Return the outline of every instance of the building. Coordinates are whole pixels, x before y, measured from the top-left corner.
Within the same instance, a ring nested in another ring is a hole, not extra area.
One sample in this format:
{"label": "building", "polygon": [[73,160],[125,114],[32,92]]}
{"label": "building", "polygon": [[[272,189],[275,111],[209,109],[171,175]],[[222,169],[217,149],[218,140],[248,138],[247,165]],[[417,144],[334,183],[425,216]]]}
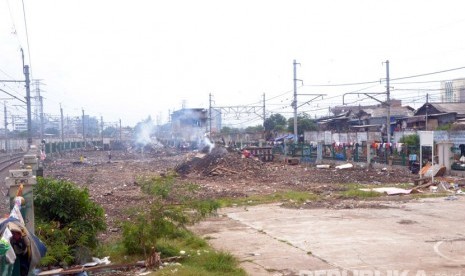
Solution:
{"label": "building", "polygon": [[465,102],[459,103],[450,102],[448,103],[426,103],[417,110],[414,114],[414,116],[407,117],[404,119],[405,123],[407,129],[432,130],[436,129],[439,126],[444,125],[451,124],[459,120],[465,119]]}
{"label": "building", "polygon": [[24,132],[28,130],[28,126],[27,121],[28,120],[24,119],[19,118],[19,119],[14,120],[12,124],[13,124],[13,131],[20,132]]}
{"label": "building", "polygon": [[446,81],[441,82],[441,102],[445,103],[450,102],[465,102],[465,78],[461,78],[463,79],[457,79]]}
{"label": "building", "polygon": [[[338,132],[345,131],[360,130],[358,131],[379,130],[386,133],[386,124],[387,120],[386,116],[388,112],[388,107],[379,103],[378,105],[356,106],[336,106],[330,110],[336,115],[318,119],[317,121],[320,130],[329,130]],[[402,106],[401,100],[392,99],[390,102],[390,132],[397,130],[396,120],[411,116],[414,114],[414,109],[409,106]]]}
{"label": "building", "polygon": [[201,108],[183,108],[183,109],[175,111],[171,114],[171,127],[172,135],[173,139],[180,141],[187,142],[197,142],[203,139],[207,129],[208,117],[208,110]]}
{"label": "building", "polygon": [[222,124],[222,114],[220,109],[216,109],[212,108],[211,111],[210,117],[211,123],[211,132],[214,133],[219,133],[221,132]]}

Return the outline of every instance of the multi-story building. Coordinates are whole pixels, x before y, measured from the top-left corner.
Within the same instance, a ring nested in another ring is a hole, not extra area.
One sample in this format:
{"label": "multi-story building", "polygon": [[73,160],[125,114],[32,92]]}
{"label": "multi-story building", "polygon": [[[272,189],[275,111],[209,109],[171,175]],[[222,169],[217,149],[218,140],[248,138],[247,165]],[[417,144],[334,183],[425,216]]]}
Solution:
{"label": "multi-story building", "polygon": [[202,140],[206,132],[206,130],[208,119],[208,110],[201,108],[183,108],[183,109],[175,111],[171,114],[171,123],[172,129],[171,129],[173,137],[176,140],[189,142],[192,141],[197,141]]}
{"label": "multi-story building", "polygon": [[443,103],[452,102],[465,102],[465,78],[461,78],[463,79],[457,79],[446,81],[441,82],[441,100]]}

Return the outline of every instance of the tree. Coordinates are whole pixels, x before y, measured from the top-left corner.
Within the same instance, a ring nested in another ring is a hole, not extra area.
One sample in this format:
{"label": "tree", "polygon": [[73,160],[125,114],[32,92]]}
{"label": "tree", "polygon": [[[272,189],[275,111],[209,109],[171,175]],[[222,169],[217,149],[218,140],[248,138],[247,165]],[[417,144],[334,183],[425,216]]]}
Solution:
{"label": "tree", "polygon": [[242,129],[229,127],[228,126],[224,126],[221,130],[220,133],[223,134],[227,135],[230,134],[237,133],[241,133],[242,131]]}
{"label": "tree", "polygon": [[278,113],[279,114],[274,114],[267,118],[264,123],[265,135],[265,139],[268,140],[272,138],[275,134],[273,133],[279,132],[283,133],[286,129],[287,121],[286,123],[286,118],[282,115]]}
{"label": "tree", "polygon": [[115,127],[109,126],[111,127],[107,127],[102,131],[102,135],[105,137],[116,137],[116,135],[118,132],[118,131]]}
{"label": "tree", "polygon": [[276,131],[284,126],[284,128],[285,128],[287,124],[286,119],[283,115],[279,114],[274,114],[267,118],[264,123],[264,127],[265,131],[269,132]]}
{"label": "tree", "polygon": [[256,126],[250,126],[245,129],[245,132],[252,133],[261,132],[265,129],[264,128],[262,125],[258,125]]}
{"label": "tree", "polygon": [[[317,125],[313,119],[310,119],[308,115],[304,114],[305,115],[298,115],[297,118],[297,127],[298,135],[302,135],[306,131],[313,131],[318,130],[318,129]],[[293,133],[294,129],[294,119],[293,117],[288,120],[288,131]]]}
{"label": "tree", "polygon": [[398,141],[405,144],[408,146],[413,146],[418,147],[420,144],[420,138],[418,134],[414,134],[410,135],[404,136]]}

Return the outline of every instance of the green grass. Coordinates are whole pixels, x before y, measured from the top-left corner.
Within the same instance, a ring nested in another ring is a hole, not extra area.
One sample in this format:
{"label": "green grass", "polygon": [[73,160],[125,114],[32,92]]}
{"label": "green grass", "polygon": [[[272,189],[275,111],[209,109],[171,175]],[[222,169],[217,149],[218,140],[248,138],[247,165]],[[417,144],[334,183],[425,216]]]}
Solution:
{"label": "green grass", "polygon": [[217,199],[220,203],[221,207],[242,206],[250,206],[262,204],[266,204],[280,202],[293,202],[302,203],[306,201],[311,201],[319,199],[319,196],[310,192],[294,191],[286,191],[284,192],[276,193],[265,195],[252,195],[247,197],[241,198],[227,198]]}
{"label": "green grass", "polygon": [[343,191],[341,194],[342,197],[349,198],[354,198],[363,199],[370,198],[379,197],[383,195],[383,193],[381,193],[373,191],[365,191],[358,189],[349,189],[351,190]]}
{"label": "green grass", "polygon": [[441,192],[437,192],[439,193],[423,193],[411,194],[411,196],[413,199],[430,198],[446,197],[452,195],[451,193]]}
{"label": "green grass", "polygon": [[[245,271],[239,267],[238,261],[230,254],[212,249],[206,241],[187,230],[182,230],[183,234],[179,235],[175,238],[162,238],[157,240],[156,251],[161,253],[161,258],[176,256],[182,256],[183,258],[177,261],[179,263],[167,266],[163,269],[154,271],[148,275],[152,276],[167,275],[204,275],[208,276],[219,275],[242,276],[246,275]],[[110,256],[111,263],[134,263],[147,258],[141,254],[127,255],[123,244],[119,241],[113,241],[99,247],[96,253],[99,257]],[[181,254],[182,250],[186,253]]]}
{"label": "green grass", "polygon": [[190,250],[186,250],[186,257],[180,263],[180,265],[173,265],[167,266],[161,270],[155,271],[150,274],[151,276],[168,275],[182,275],[186,276],[203,275],[210,276],[219,275],[240,276],[244,276],[246,275],[245,271],[238,266],[238,262],[231,254],[219,251],[215,251],[208,247],[203,248],[205,249]]}

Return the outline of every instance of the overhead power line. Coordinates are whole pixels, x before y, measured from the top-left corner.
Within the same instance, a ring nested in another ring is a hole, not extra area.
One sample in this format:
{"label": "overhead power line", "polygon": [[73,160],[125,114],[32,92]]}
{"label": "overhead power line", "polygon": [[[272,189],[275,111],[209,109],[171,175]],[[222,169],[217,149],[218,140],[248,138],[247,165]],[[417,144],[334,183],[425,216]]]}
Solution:
{"label": "overhead power line", "polygon": [[[352,83],[348,83],[328,84],[315,84],[305,85],[303,86],[310,87],[331,87],[348,86],[352,86],[366,84],[371,84],[378,83],[382,82],[379,80],[375,80],[377,81],[356,82]],[[438,71],[409,76],[396,78],[391,78],[391,82],[392,81],[407,79],[419,77],[426,76],[443,73],[460,70],[465,69],[465,65],[464,67],[460,67],[449,69]]]}
{"label": "overhead power line", "polygon": [[454,71],[465,69],[465,67],[460,67],[456,68],[448,69],[445,70],[428,73],[421,74],[404,77],[397,78],[393,78],[390,80],[399,80],[413,78],[425,76],[437,74]]}
{"label": "overhead power line", "polygon": [[0,88],[0,92],[1,91],[14,98],[26,104],[26,101],[23,100],[10,93],[9,92],[4,90]]}
{"label": "overhead power line", "polygon": [[30,48],[28,32],[26,17],[26,13],[25,9],[24,0],[22,0],[23,14],[24,21],[25,27],[26,41],[28,50],[29,66],[31,68],[30,70],[31,80],[32,78],[32,63],[31,59]]}

